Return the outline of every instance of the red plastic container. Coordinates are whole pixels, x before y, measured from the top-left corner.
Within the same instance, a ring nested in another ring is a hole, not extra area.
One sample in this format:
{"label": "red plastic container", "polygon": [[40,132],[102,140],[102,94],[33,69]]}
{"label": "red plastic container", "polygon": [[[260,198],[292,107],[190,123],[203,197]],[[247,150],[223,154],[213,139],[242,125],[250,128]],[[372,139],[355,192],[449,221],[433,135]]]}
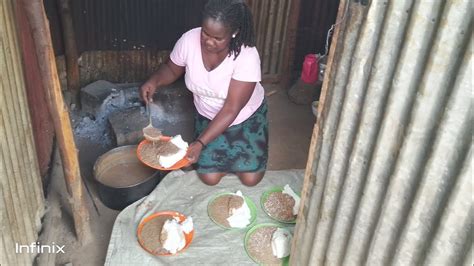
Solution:
{"label": "red plastic container", "polygon": [[311,84],[315,83],[318,79],[319,65],[319,59],[317,55],[315,54],[310,54],[306,55],[303,63],[303,67],[301,75],[301,80],[306,83]]}

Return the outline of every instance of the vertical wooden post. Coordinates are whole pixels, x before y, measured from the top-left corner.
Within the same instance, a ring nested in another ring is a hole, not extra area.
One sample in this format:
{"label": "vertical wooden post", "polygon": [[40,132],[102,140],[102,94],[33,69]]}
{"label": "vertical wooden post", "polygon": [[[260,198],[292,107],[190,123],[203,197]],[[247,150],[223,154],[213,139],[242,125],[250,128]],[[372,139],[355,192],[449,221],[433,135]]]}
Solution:
{"label": "vertical wooden post", "polygon": [[80,78],[78,62],[78,54],[72,16],[70,4],[70,0],[57,0],[62,26],[62,32],[63,40],[65,51],[66,69],[67,77],[67,88],[73,95],[72,99],[75,104],[79,105],[80,101],[79,100]]}
{"label": "vertical wooden post", "polygon": [[72,208],[74,222],[76,235],[82,244],[87,243],[91,237],[89,221],[90,215],[85,200],[84,186],[81,178],[78,157],[68,111],[63,100],[62,92],[60,86],[51,39],[51,35],[42,0],[22,0],[32,32],[39,63],[43,86],[46,91],[48,106],[49,111],[53,120],[55,131],[57,138],[62,161],[65,179],[70,197],[70,201]]}
{"label": "vertical wooden post", "polygon": [[300,11],[300,6],[301,0],[291,0],[289,16],[287,26],[286,42],[285,49],[283,57],[283,64],[281,74],[282,76],[280,80],[280,83],[283,88],[288,88],[291,76],[291,73],[293,69],[296,41],[297,33]]}
{"label": "vertical wooden post", "polygon": [[[308,206],[310,198],[310,193],[315,181],[315,177],[313,174],[314,161],[317,156],[317,152],[320,148],[322,136],[322,130],[327,117],[327,112],[323,112],[325,106],[330,100],[330,93],[331,87],[330,82],[333,78],[338,67],[334,65],[337,56],[340,56],[340,51],[343,40],[343,35],[346,25],[345,21],[344,23],[337,23],[331,40],[331,44],[327,61],[327,65],[320,98],[320,103],[318,106],[317,121],[313,129],[307,164],[305,169],[305,173],[301,195],[301,202],[296,225],[293,236],[290,260],[290,265],[296,265],[301,261],[299,257],[293,256],[302,244],[302,240],[305,233],[306,228],[317,220],[315,217],[306,217],[308,210]],[[336,21],[341,22],[344,16],[345,12],[350,12],[345,10],[348,0],[340,0]]]}

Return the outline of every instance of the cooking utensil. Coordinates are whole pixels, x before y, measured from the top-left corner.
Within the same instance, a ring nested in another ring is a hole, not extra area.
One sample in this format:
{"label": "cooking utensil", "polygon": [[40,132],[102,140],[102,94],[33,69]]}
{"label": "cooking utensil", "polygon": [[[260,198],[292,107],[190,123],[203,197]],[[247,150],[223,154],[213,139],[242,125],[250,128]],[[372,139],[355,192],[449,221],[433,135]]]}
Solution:
{"label": "cooking utensil", "polygon": [[160,129],[156,128],[152,125],[151,114],[150,106],[148,105],[151,104],[147,102],[146,105],[146,109],[149,121],[149,124],[144,128],[143,129],[143,134],[146,140],[153,142],[156,142],[160,140],[162,136],[162,133]]}

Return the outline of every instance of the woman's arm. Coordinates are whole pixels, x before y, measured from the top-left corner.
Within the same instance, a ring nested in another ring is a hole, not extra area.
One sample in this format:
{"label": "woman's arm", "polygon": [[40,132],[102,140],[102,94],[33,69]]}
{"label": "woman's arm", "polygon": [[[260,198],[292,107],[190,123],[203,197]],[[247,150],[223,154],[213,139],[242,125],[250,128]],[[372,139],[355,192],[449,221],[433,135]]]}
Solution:
{"label": "woman's arm", "polygon": [[256,85],[256,82],[245,82],[232,79],[230,83],[227,97],[222,108],[198,138],[203,143],[197,142],[193,142],[188,149],[188,159],[193,163],[197,162],[198,159],[203,146],[212,141],[229,127],[236,118],[242,109],[248,102],[251,97]]}
{"label": "woman's arm", "polygon": [[157,88],[168,85],[172,83],[178,79],[185,71],[185,67],[179,66],[174,63],[168,58],[167,62],[161,65],[158,69],[140,88],[140,96],[143,101],[152,102],[152,98]]}

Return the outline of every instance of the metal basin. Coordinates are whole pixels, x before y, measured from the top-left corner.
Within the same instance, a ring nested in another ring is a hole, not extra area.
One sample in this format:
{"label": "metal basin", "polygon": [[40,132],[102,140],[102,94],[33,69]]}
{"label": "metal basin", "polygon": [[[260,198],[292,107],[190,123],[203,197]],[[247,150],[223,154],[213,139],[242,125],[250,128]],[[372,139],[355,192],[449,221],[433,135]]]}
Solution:
{"label": "metal basin", "polygon": [[161,180],[167,172],[162,171],[158,171],[145,165],[139,161],[136,155],[136,145],[129,145],[115,148],[100,156],[95,163],[94,168],[94,177],[98,184],[98,189],[99,197],[106,207],[117,210],[121,210],[132,203],[149,194]]}

